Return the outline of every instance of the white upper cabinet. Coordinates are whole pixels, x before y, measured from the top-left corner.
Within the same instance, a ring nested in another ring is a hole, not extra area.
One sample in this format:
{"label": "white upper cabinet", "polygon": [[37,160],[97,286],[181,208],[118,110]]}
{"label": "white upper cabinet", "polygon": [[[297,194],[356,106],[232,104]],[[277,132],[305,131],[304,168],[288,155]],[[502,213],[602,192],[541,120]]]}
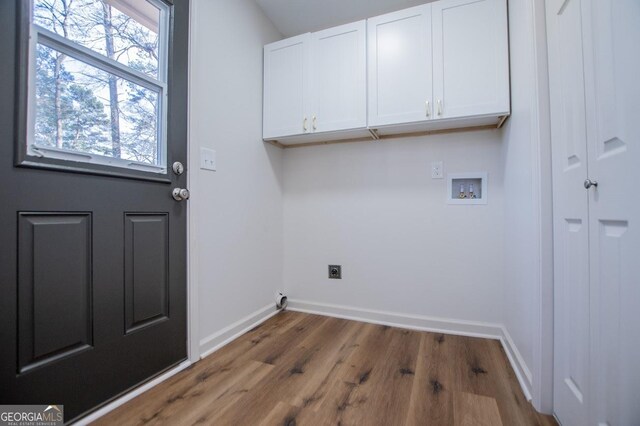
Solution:
{"label": "white upper cabinet", "polygon": [[431,119],[433,111],[432,91],[431,14],[431,5],[427,4],[368,19],[368,67],[369,89],[369,123],[371,127],[420,121]]}
{"label": "white upper cabinet", "polygon": [[263,138],[270,139],[290,135],[302,134],[309,130],[310,126],[308,114],[309,104],[309,83],[311,34],[305,34],[280,41],[264,46],[264,83],[263,116]]}
{"label": "white upper cabinet", "polygon": [[270,140],[304,136],[316,133],[361,129],[367,132],[366,95],[366,20],[283,40],[264,46],[264,97],[263,138]]}
{"label": "white upper cabinet", "polygon": [[326,132],[362,128],[366,128],[367,124],[366,85],[366,20],[348,24],[311,34],[311,75],[310,120],[312,132]]}
{"label": "white upper cabinet", "polygon": [[350,139],[469,127],[499,126],[510,113],[507,0],[441,0],[314,33],[305,34],[267,45],[264,50],[264,120],[263,139],[284,144],[309,143],[341,139]]}
{"label": "white upper cabinet", "polygon": [[484,115],[507,115],[510,109],[509,91],[508,36],[506,0],[443,0],[432,3],[433,57],[433,83],[436,118],[454,118]]}

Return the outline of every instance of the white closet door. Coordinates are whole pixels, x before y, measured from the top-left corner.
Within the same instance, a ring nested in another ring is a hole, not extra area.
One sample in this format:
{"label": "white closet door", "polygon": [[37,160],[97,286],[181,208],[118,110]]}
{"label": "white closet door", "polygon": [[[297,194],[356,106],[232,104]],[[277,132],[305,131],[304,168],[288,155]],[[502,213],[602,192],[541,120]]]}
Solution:
{"label": "white closet door", "polygon": [[433,43],[433,80],[435,108],[435,118],[447,118],[506,113],[510,112],[507,13],[506,0],[443,0],[432,3]]}
{"label": "white closet door", "polygon": [[312,60],[311,75],[312,105],[310,109],[311,131],[317,132],[334,131],[349,129],[363,128],[367,126],[366,107],[366,20],[357,22],[317,32],[312,34],[311,50]]}
{"label": "white closet door", "polygon": [[369,126],[377,126],[422,121],[430,119],[433,111],[432,88],[431,14],[431,5],[427,4],[372,18],[367,21],[368,43]]}
{"label": "white closet door", "polygon": [[588,403],[590,396],[590,350],[589,333],[590,327],[588,194],[583,185],[588,175],[586,110],[583,72],[581,0],[546,0],[549,64],[554,192],[554,348],[554,411],[564,426],[580,426],[588,424]]}
{"label": "white closet door", "polygon": [[308,115],[309,85],[308,75],[310,63],[310,34],[305,34],[269,44],[264,47],[264,75],[263,138],[268,139],[306,133],[310,128],[310,119]]}
{"label": "white closet door", "polygon": [[589,189],[591,306],[592,317],[592,364],[594,396],[590,419],[593,425],[640,425],[640,365],[638,359],[640,352],[640,46],[640,3],[636,0],[583,0],[583,23],[588,134],[589,178],[597,182],[598,186]]}

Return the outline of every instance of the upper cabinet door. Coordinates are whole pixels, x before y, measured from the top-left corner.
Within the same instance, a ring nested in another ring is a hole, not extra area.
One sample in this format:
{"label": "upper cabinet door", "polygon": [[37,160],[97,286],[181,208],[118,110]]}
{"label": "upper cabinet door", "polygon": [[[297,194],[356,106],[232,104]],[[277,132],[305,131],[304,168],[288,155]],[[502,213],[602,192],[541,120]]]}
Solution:
{"label": "upper cabinet door", "polygon": [[510,109],[509,92],[508,40],[506,0],[444,0],[432,3],[433,23],[433,62],[435,118],[450,118],[483,115],[508,114]]}
{"label": "upper cabinet door", "polygon": [[310,123],[312,132],[322,132],[361,128],[365,128],[367,124],[366,118],[366,22],[365,20],[317,32],[312,34],[311,49],[312,64],[311,71],[311,94]]}
{"label": "upper cabinet door", "polygon": [[307,114],[309,93],[309,80],[308,76],[310,67],[309,47],[311,38],[310,33],[297,36],[264,46],[264,97],[263,120],[263,138],[268,139],[306,133],[310,128],[310,119]]}
{"label": "upper cabinet door", "polygon": [[433,116],[432,77],[431,5],[428,4],[368,19],[368,66],[369,88],[369,127],[428,120]]}

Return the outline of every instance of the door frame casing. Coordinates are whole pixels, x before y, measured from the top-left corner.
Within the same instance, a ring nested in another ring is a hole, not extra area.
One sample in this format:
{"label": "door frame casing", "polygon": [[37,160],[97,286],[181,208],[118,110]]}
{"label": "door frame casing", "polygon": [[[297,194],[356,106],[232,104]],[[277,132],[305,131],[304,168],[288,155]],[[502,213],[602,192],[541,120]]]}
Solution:
{"label": "door frame casing", "polygon": [[534,95],[531,99],[532,123],[532,187],[535,204],[538,208],[534,214],[537,233],[539,237],[537,249],[539,267],[536,271],[536,281],[539,285],[534,314],[538,333],[534,338],[533,382],[532,391],[533,405],[538,411],[551,414],[553,410],[554,320],[554,266],[553,199],[551,142],[551,118],[549,112],[550,99],[549,88],[545,2],[530,0],[529,4],[533,31],[532,40],[534,67]]}
{"label": "door frame casing", "polygon": [[190,1],[189,7],[188,76],[187,105],[187,184],[191,194],[196,195],[187,201],[187,354],[189,363],[196,363],[201,357],[199,330],[199,257],[197,233],[199,226],[197,213],[198,198],[199,171],[195,161],[191,161],[197,152],[191,137],[192,122],[191,109],[191,91],[193,64],[192,46],[194,41],[193,26],[197,1]]}

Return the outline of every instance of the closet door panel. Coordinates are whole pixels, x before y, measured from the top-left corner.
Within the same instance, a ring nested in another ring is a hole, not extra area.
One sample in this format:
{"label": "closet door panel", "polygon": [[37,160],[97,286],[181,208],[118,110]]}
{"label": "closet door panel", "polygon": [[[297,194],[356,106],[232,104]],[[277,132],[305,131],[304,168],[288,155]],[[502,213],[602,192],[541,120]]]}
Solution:
{"label": "closet door panel", "polygon": [[554,410],[561,422],[566,425],[584,425],[588,423],[588,403],[590,396],[590,343],[589,338],[590,322],[588,194],[584,187],[584,180],[588,177],[586,140],[587,132],[583,70],[581,0],[547,0],[547,25],[548,35],[554,193],[554,334]]}
{"label": "closet door panel", "polygon": [[640,368],[636,356],[640,351],[640,271],[637,264],[640,257],[640,198],[637,194],[640,181],[640,107],[638,103],[640,96],[640,57],[637,44],[640,39],[640,6],[636,0],[583,0],[585,75],[588,132],[587,136],[589,177],[599,185],[589,189],[591,306],[592,340],[592,386],[597,392],[592,400],[591,418],[595,423],[613,425],[640,424]]}

